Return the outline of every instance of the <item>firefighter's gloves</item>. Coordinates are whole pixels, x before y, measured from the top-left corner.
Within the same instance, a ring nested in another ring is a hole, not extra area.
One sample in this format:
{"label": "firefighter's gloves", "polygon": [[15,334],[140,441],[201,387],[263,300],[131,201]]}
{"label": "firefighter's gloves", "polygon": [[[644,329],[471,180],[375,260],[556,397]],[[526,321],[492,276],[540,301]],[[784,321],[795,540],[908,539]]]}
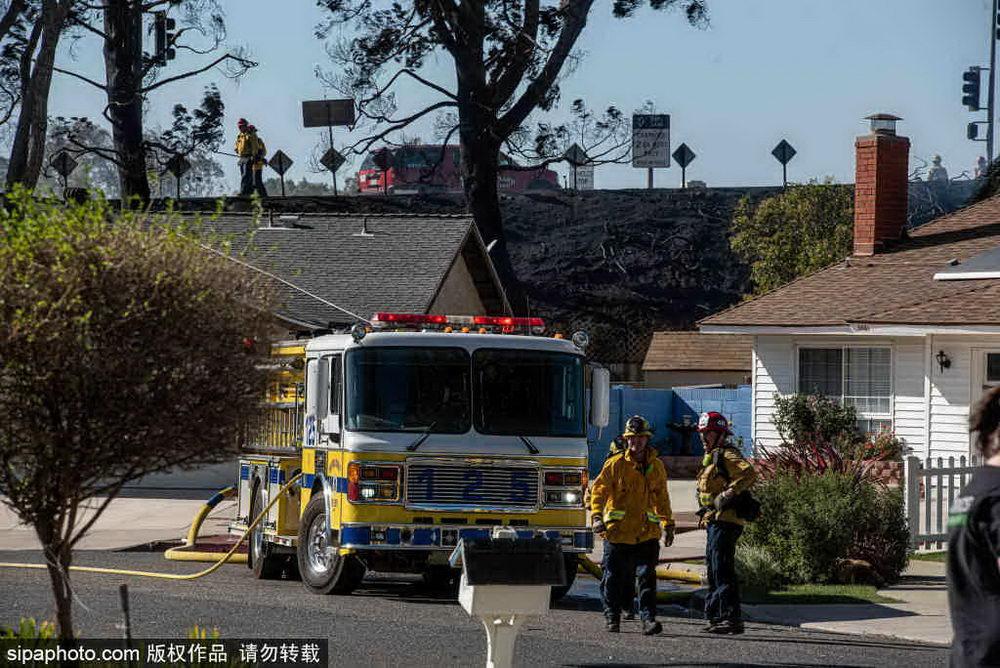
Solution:
{"label": "firefighter's gloves", "polygon": [[664,526],[663,531],[663,541],[664,547],[671,547],[674,541],[675,533],[675,525],[670,525]]}
{"label": "firefighter's gloves", "polygon": [[601,536],[606,533],[607,529],[602,517],[599,513],[592,514],[592,529],[594,534]]}
{"label": "firefighter's gloves", "polygon": [[731,488],[727,488],[716,496],[714,500],[714,506],[717,511],[720,512],[724,511],[732,502],[736,495],[735,490]]}

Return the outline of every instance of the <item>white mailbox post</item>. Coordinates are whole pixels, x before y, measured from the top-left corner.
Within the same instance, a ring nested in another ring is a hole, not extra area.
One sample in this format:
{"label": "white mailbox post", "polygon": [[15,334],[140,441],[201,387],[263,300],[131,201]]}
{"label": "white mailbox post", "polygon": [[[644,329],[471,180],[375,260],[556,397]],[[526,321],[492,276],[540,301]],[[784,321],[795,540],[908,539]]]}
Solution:
{"label": "white mailbox post", "polygon": [[488,641],[487,668],[504,668],[512,666],[516,636],[522,624],[530,618],[544,615],[549,609],[552,585],[565,585],[565,562],[558,543],[542,538],[518,538],[514,530],[498,528],[490,539],[461,540],[451,556],[452,565],[462,567],[459,595],[459,602],[468,614],[481,620],[486,630]]}

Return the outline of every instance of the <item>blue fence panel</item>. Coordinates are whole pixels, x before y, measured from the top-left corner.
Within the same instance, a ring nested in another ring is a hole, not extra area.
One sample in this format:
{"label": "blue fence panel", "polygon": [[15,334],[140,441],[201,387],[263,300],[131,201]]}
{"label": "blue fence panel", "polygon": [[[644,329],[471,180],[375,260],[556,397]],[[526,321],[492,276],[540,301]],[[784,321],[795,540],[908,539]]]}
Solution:
{"label": "blue fence panel", "polygon": [[589,449],[589,470],[592,478],[598,474],[605,460],[611,441],[623,431],[625,421],[632,415],[642,415],[652,424],[654,433],[651,443],[663,455],[691,454],[703,455],[703,448],[695,430],[700,413],[708,411],[718,411],[727,417],[734,433],[733,441],[740,446],[746,456],[751,454],[751,386],[747,385],[732,389],[698,388],[648,389],[616,385],[610,389],[609,426],[599,431],[591,426],[588,431]]}
{"label": "blue fence panel", "polygon": [[[729,420],[733,434],[733,441],[740,446],[744,454],[748,456],[752,454],[751,422],[751,385],[742,385],[734,389],[694,388],[674,388],[673,411],[675,423],[683,423],[686,419],[695,425],[701,412],[716,411],[721,413]],[[691,454],[703,454],[703,449],[697,437],[692,437],[690,444]]]}
{"label": "blue fence panel", "polygon": [[589,469],[592,477],[598,474],[605,460],[611,441],[624,430],[625,420],[634,415],[641,415],[651,422],[654,432],[651,443],[666,455],[669,448],[670,430],[668,426],[672,418],[673,400],[673,392],[668,389],[648,389],[617,385],[611,387],[610,398],[609,425],[598,434],[598,430],[591,426],[588,434],[589,444]]}

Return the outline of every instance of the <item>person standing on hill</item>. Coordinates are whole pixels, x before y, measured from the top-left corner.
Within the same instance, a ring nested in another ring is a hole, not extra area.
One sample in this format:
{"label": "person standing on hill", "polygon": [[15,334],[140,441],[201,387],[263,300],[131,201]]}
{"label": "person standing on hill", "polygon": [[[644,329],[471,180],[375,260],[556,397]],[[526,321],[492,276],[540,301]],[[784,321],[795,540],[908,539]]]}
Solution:
{"label": "person standing on hill", "polygon": [[249,131],[250,123],[244,118],[240,118],[237,123],[238,133],[234,147],[235,152],[238,158],[238,164],[240,172],[240,196],[250,196],[253,191],[253,160],[255,153],[255,143]]}
{"label": "person standing on hill", "polygon": [[970,431],[976,434],[976,448],[984,459],[984,465],[976,471],[949,510],[947,572],[949,607],[954,634],[951,653],[951,665],[957,667],[1000,666],[1000,386],[985,393],[970,418]]}

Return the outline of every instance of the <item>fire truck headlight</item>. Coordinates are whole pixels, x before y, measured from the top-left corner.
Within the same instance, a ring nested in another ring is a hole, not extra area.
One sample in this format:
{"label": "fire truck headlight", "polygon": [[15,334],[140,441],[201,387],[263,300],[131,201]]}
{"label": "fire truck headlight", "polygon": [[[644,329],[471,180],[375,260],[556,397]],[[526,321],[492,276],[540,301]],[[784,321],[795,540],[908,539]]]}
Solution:
{"label": "fire truck headlight", "polygon": [[362,499],[371,499],[375,498],[376,494],[376,489],[371,486],[366,485],[361,487],[360,491]]}

